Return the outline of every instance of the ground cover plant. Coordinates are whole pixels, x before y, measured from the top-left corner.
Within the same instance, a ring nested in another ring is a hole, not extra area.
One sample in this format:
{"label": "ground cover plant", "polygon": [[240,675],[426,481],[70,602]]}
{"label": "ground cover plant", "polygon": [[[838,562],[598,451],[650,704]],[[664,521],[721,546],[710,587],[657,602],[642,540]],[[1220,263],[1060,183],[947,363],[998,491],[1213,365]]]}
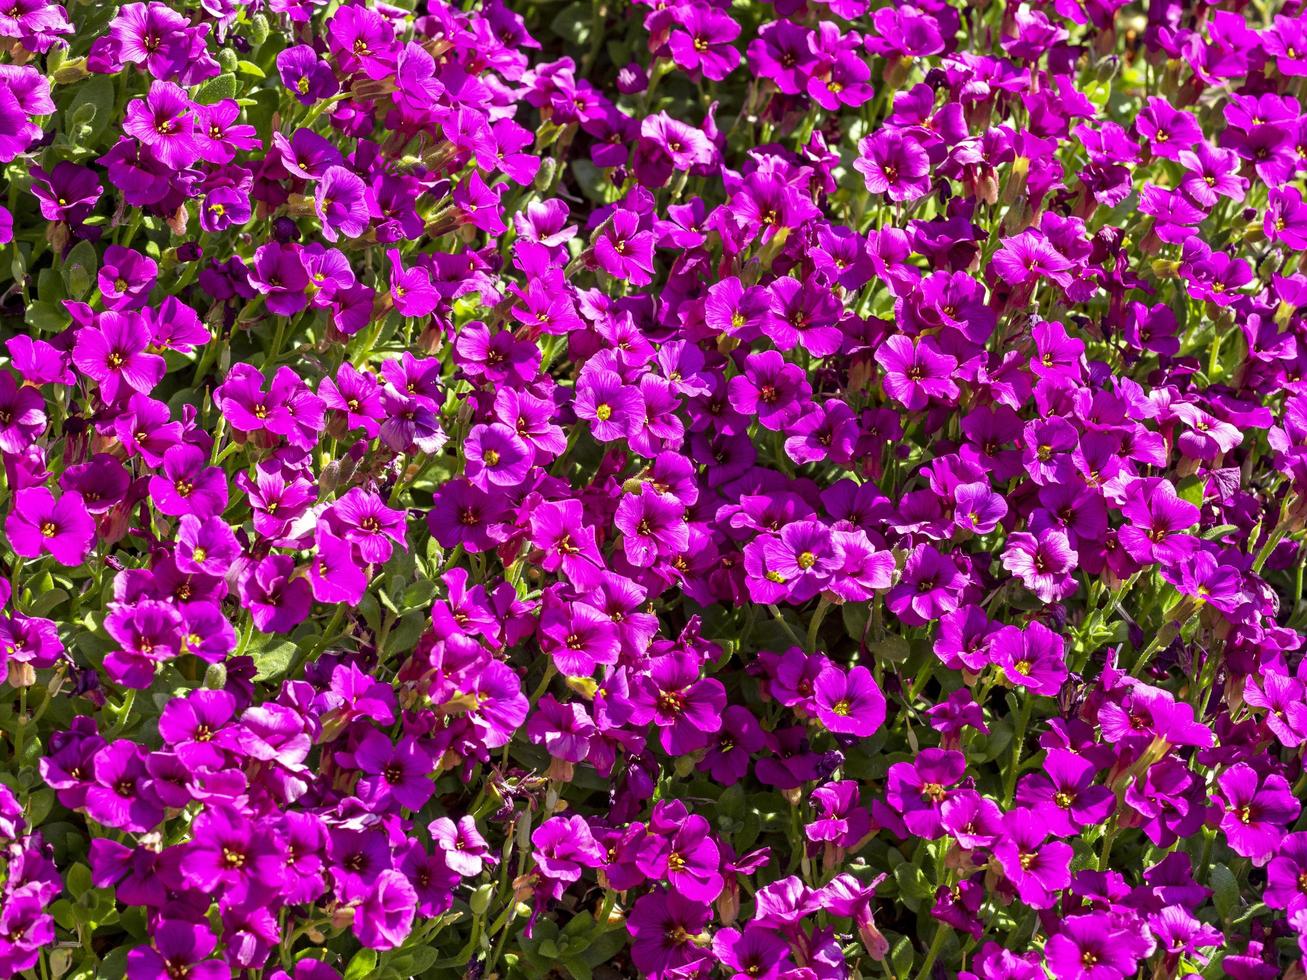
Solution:
{"label": "ground cover plant", "polygon": [[425,0],[417,9],[377,2],[8,0],[0,5],[0,521],[0,976],[178,978],[917,978],[1303,977],[1307,945],[1307,720],[1303,532],[1307,519],[1307,114],[1307,22],[1297,2],[825,0]]}

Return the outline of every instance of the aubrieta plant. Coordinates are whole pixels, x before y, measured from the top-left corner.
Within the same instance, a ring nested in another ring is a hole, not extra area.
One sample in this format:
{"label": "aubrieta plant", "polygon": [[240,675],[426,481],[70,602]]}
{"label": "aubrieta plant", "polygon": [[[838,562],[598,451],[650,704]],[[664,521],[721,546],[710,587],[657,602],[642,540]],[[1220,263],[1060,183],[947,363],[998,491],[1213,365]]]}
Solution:
{"label": "aubrieta plant", "polygon": [[147,0],[5,0],[0,5],[0,538],[0,977],[156,980],[622,980],[1290,978],[1307,976],[1307,597],[1307,15],[1300,0],[635,0]]}

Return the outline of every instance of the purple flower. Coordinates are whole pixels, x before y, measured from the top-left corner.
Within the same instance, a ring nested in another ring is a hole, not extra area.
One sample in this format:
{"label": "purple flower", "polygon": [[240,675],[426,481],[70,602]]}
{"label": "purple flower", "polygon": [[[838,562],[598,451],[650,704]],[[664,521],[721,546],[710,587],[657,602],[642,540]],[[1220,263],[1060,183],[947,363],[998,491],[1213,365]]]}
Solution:
{"label": "purple flower", "polygon": [[301,44],[286,48],[279,52],[276,58],[278,73],[283,85],[294,94],[295,98],[303,105],[310,105],[322,99],[329,98],[338,91],[338,85],[334,74],[329,64],[319,58],[312,46]]}
{"label": "purple flower", "polygon": [[774,931],[761,924],[750,922],[743,929],[727,928],[718,930],[713,937],[712,949],[720,963],[733,972],[731,980],[775,980],[792,967],[789,945]]}
{"label": "purple flower", "polygon": [[655,809],[653,828],[637,861],[640,870],[651,878],[666,880],[677,893],[696,901],[713,902],[723,889],[720,851],[711,836],[709,822],[699,814],[683,815],[664,829],[660,824],[660,812],[665,805],[659,804]]}
{"label": "purple flower", "polygon": [[1045,944],[1044,951],[1047,966],[1055,980],[1121,980],[1135,975],[1139,959],[1146,950],[1140,950],[1136,942],[1131,942],[1129,936],[1114,926],[1113,920],[1104,912],[1063,918]]}
{"label": "purple flower", "polygon": [[392,800],[408,810],[417,812],[429,801],[435,790],[434,783],[427,777],[434,771],[435,763],[429,751],[413,736],[404,736],[396,743],[380,732],[369,729],[353,752],[354,765],[364,773],[356,789],[361,800],[379,808],[385,808]]}
{"label": "purple flower", "polygon": [[930,545],[923,544],[918,546],[907,556],[899,583],[892,587],[887,595],[887,606],[908,626],[921,625],[957,608],[959,595],[966,581],[954,562]]}
{"label": "purple flower", "polygon": [[307,291],[310,282],[299,248],[295,245],[270,242],[256,248],[253,267],[249,278],[252,285],[265,296],[269,311],[280,316],[289,316],[299,313],[308,305]]}
{"label": "purple flower", "polygon": [[354,239],[362,236],[368,228],[371,216],[366,187],[362,179],[352,172],[340,166],[332,166],[325,171],[318,182],[314,199],[315,210],[321,222],[323,236],[329,241],[335,242],[341,234]]}
{"label": "purple flower", "polygon": [[515,429],[497,422],[487,425],[483,424],[474,426],[468,435],[463,448],[466,461],[465,473],[472,484],[484,490],[494,487],[515,487],[522,483],[530,471],[536,453],[519,435]]}
{"label": "purple flower", "polygon": [[89,168],[64,160],[56,164],[50,172],[33,166],[31,192],[39,201],[42,216],[51,221],[61,221],[79,227],[91,213],[103,192],[98,176]]}
{"label": "purple flower", "polygon": [[364,569],[360,567],[355,557],[355,550],[348,540],[338,536],[320,525],[315,534],[316,552],[309,566],[309,576],[314,598],[321,602],[332,603],[346,603],[353,606],[360,602],[366,590],[368,579]]}
{"label": "purple flower", "polygon": [[470,815],[463,815],[456,823],[448,817],[441,817],[427,825],[435,848],[444,855],[445,862],[451,870],[463,877],[474,877],[480,874],[484,866],[496,864],[496,860],[477,828],[474,818]]}
{"label": "purple flower", "polygon": [[223,469],[207,466],[208,453],[193,444],[175,445],[164,453],[162,464],[163,473],[149,478],[149,494],[160,513],[172,516],[192,515],[203,521],[221,514],[225,508],[228,500],[228,487]]}
{"label": "purple flower", "polygon": [[959,752],[927,747],[921,751],[914,762],[902,762],[891,765],[888,772],[887,802],[901,814],[907,827],[914,835],[933,840],[942,833],[941,807],[955,785],[962,779],[966,769],[965,757]]}
{"label": "purple flower", "polygon": [[726,704],[726,693],[722,683],[714,678],[701,678],[697,664],[689,656],[672,653],[655,659],[639,697],[640,717],[650,720],[660,729],[660,740],[665,751],[673,755],[683,755],[703,747],[711,742],[713,734],[722,727],[722,711]]}
{"label": "purple flower", "polygon": [[30,386],[17,384],[12,376],[4,371],[0,376],[0,453],[19,454],[24,452],[46,428],[47,420],[45,399],[37,389]]}
{"label": "purple flower", "polygon": [[202,519],[191,512],[182,516],[178,522],[174,555],[179,569],[185,572],[223,576],[242,552],[231,527],[215,515]]}
{"label": "purple flower", "polygon": [[605,851],[595,840],[588,824],[582,816],[554,816],[543,822],[531,835],[532,855],[541,874],[553,881],[569,884],[578,881],[584,869],[601,867],[605,860]]}
{"label": "purple flower", "polygon": [[403,512],[388,507],[378,494],[354,486],[325,512],[329,526],[338,534],[355,547],[364,564],[383,564],[391,558],[394,544],[407,551],[405,518]]}
{"label": "purple flower", "polygon": [[136,744],[126,740],[120,740],[102,748],[94,755],[93,763],[92,784],[86,792],[85,809],[90,818],[105,826],[136,833],[143,833],[154,828],[164,817],[164,808],[152,786],[145,765],[145,754]]}
{"label": "purple flower", "polygon": [[252,893],[257,896],[265,890],[275,888],[282,879],[283,859],[272,838],[263,832],[246,816],[231,807],[209,805],[199,814],[192,825],[192,837],[181,873],[188,884],[211,893],[219,889],[232,900],[239,902]]}
{"label": "purple flower", "polygon": [[995,845],[994,855],[1020,900],[1037,909],[1049,908],[1053,905],[1059,892],[1070,884],[1070,865],[1073,855],[1072,846],[1060,841],[1048,841],[1049,829],[1038,810],[1018,808],[1006,813],[1003,820],[1008,834]]}
{"label": "purple flower", "polygon": [[1197,539],[1182,533],[1198,522],[1200,517],[1199,507],[1179,497],[1172,483],[1164,478],[1149,477],[1135,480],[1126,488],[1122,514],[1130,523],[1120,528],[1118,533],[1121,544],[1135,560],[1143,563],[1160,562],[1167,564],[1188,559],[1197,548]]}

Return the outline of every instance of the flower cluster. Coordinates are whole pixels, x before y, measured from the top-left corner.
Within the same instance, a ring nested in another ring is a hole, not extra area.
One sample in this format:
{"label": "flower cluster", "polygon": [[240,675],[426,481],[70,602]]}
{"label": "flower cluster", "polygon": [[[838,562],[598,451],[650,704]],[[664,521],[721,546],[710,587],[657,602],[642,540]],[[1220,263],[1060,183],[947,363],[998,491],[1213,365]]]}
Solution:
{"label": "flower cluster", "polygon": [[1307,599],[1307,199],[1307,17],[1300,2],[825,0],[420,4],[262,0],[92,5],[20,0],[0,14],[0,462],[0,976],[322,980],[632,976],[823,980],[863,976],[1103,980],[1191,975],[1263,980],[1307,971]]}

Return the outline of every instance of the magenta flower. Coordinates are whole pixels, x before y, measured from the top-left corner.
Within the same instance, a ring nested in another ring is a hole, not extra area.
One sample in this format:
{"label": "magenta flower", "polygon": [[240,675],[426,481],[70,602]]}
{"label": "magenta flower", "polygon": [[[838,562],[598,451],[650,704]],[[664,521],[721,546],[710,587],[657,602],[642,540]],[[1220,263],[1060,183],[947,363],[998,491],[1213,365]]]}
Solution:
{"label": "magenta flower", "polygon": [[1057,529],[1048,529],[1037,535],[1024,532],[1014,532],[1008,536],[1002,559],[1003,567],[1018,577],[1026,587],[1045,603],[1055,602],[1074,594],[1079,585],[1070,573],[1077,567],[1077,556],[1065,533]]}
{"label": "magenta flower", "polygon": [[649,483],[643,483],[638,494],[624,494],[618,505],[614,523],[622,534],[622,547],[627,558],[635,567],[648,567],[654,565],[658,559],[683,552],[690,545],[684,507],[674,499],[659,492]]}
{"label": "magenta flower", "polygon": [[1044,832],[1063,837],[1074,836],[1086,827],[1102,823],[1114,809],[1115,797],[1110,788],[1093,784],[1098,771],[1094,764],[1075,753],[1059,749],[1050,749],[1046,755],[1042,771],[1025,776],[1018,785],[1017,801],[1030,808]]}
{"label": "magenta flower", "polygon": [[940,351],[935,341],[928,337],[915,342],[911,338],[901,335],[888,337],[876,353],[876,361],[883,369],[882,384],[887,395],[911,411],[925,408],[931,398],[949,400],[957,397],[959,390],[953,379],[958,359]]}
{"label": "magenta flower", "polygon": [[887,604],[892,612],[910,626],[923,624],[957,608],[959,595],[966,581],[954,562],[930,545],[923,544],[917,546],[906,558],[899,583],[892,587],[887,594]]}
{"label": "magenta flower", "polygon": [[1056,980],[1123,980],[1136,974],[1138,962],[1147,949],[1117,927],[1105,912],[1063,918],[1045,944],[1044,953],[1048,969]]}
{"label": "magenta flower", "polygon": [[[127,958],[127,971],[132,980],[167,980],[180,976],[193,980],[222,980],[231,976],[231,967],[223,958],[209,959],[216,946],[216,939],[207,923],[198,924],[174,919],[164,919],[151,932],[152,945],[133,948]],[[143,4],[132,4],[128,7],[139,7]]]}
{"label": "magenta flower", "polygon": [[122,130],[150,149],[163,165],[172,170],[180,170],[195,162],[199,154],[193,135],[195,120],[194,107],[183,89],[171,82],[154,81],[145,99],[134,99],[128,105]]}
{"label": "magenta flower", "polygon": [[994,855],[1020,900],[1034,908],[1041,909],[1053,906],[1059,892],[1070,884],[1070,865],[1073,855],[1072,846],[1060,841],[1048,841],[1049,827],[1044,822],[1039,811],[1018,808],[1006,813],[1003,820],[1008,834],[995,845]]}
{"label": "magenta flower", "polygon": [[179,569],[186,572],[223,576],[242,552],[231,527],[215,515],[202,519],[191,513],[182,516],[178,522],[176,544],[174,555]]}
{"label": "magenta flower", "polygon": [[732,980],[775,980],[791,969],[790,947],[776,932],[761,924],[750,922],[743,929],[727,928],[718,930],[713,936],[712,949],[719,962],[733,971]]}
{"label": "magenta flower", "polygon": [[435,784],[428,778],[435,769],[435,761],[428,750],[412,736],[404,736],[396,743],[379,731],[369,729],[353,752],[354,765],[364,774],[357,785],[358,797],[371,805],[383,809],[393,802],[413,812],[421,810],[435,792]]}
{"label": "magenta flower", "polygon": [[416,912],[417,893],[413,885],[401,871],[391,869],[381,871],[354,911],[353,929],[361,944],[367,948],[385,950],[392,949],[402,944],[411,932]]}
{"label": "magenta flower", "polygon": [[721,81],[740,63],[740,53],[731,43],[740,35],[740,25],[719,9],[701,3],[688,3],[676,10],[677,27],[668,35],[668,45],[675,63],[693,76],[701,74],[710,80]]}
{"label": "magenta flower", "polygon": [[1069,675],[1065,661],[1065,641],[1040,622],[1032,622],[1023,628],[1004,626],[995,633],[990,640],[994,662],[1000,666],[1008,682],[1016,686],[1029,688],[1033,693],[1048,696],[1055,696]]}
{"label": "magenta flower", "polygon": [[587,677],[592,675],[598,666],[616,664],[620,651],[619,631],[611,618],[592,606],[581,602],[559,603],[551,599],[545,601],[544,610],[540,618],[538,634],[541,650],[550,656],[560,673],[566,676]]}
{"label": "magenta flower", "polygon": [[652,280],[654,235],[652,231],[640,229],[640,217],[634,212],[620,208],[614,211],[609,221],[604,225],[594,243],[594,256],[599,268],[616,278],[627,281],[634,285],[648,285]]}
{"label": "magenta flower", "polygon": [[481,873],[483,866],[496,864],[496,860],[477,828],[474,818],[470,815],[464,815],[456,822],[447,817],[441,817],[427,825],[434,847],[444,855],[445,862],[450,869],[463,877],[474,877]]}
{"label": "magenta flower", "polygon": [[96,538],[96,526],[79,493],[70,491],[57,498],[45,487],[30,487],[17,491],[12,509],[4,524],[9,545],[16,554],[24,558],[36,558],[45,553],[51,554],[60,564],[71,567],[79,565],[84,561]]}
{"label": "magenta flower", "polygon": [[1126,488],[1122,514],[1130,523],[1120,528],[1118,535],[1122,546],[1135,560],[1143,563],[1160,562],[1166,564],[1187,560],[1197,548],[1197,539],[1183,533],[1199,521],[1200,509],[1190,502],[1179,497],[1173,484],[1166,479],[1150,477],[1135,480]]}
{"label": "magenta flower", "polygon": [[709,959],[706,940],[698,940],[712,918],[711,905],[685,897],[672,889],[647,892],[635,902],[627,921],[627,927],[633,938],[631,949],[632,960],[637,969],[652,977],[672,976],[693,965]]}
{"label": "magenta flower", "polygon": [[853,168],[863,175],[867,190],[874,194],[885,194],[894,202],[913,201],[930,191],[930,164],[927,152],[915,139],[899,130],[883,129],[863,138],[858,144],[858,156]]}
{"label": "magenta flower", "polygon": [[[664,833],[651,833],[637,862],[641,870],[651,878],[665,880],[676,893],[695,901],[713,902],[723,889],[720,850],[711,835],[711,828],[706,818],[693,813],[679,820]],[[659,804],[655,809],[654,824],[658,823]]]}
{"label": "magenta flower", "polygon": [[1261,776],[1248,763],[1240,762],[1230,767],[1218,777],[1219,795],[1212,796],[1213,810],[1219,817],[1221,831],[1230,848],[1259,867],[1266,865],[1275,854],[1287,826],[1295,820],[1301,811],[1301,804],[1293,795],[1285,778],[1277,773]]}
{"label": "magenta flower", "polygon": [[287,555],[270,555],[247,568],[239,583],[241,599],[250,611],[254,623],[261,631],[269,633],[287,633],[307,617],[311,604],[311,587],[303,577],[292,577],[295,561]]}
{"label": "magenta flower", "polygon": [[378,494],[354,487],[336,501],[326,513],[327,522],[338,534],[355,547],[363,564],[383,564],[392,556],[394,544],[407,551],[406,532],[404,514],[387,506]]}
{"label": "magenta flower", "polygon": [[886,801],[901,814],[908,829],[914,834],[927,839],[934,839],[942,834],[941,806],[965,773],[966,761],[961,752],[932,748],[922,749],[915,761],[895,763],[889,767]]}
{"label": "magenta flower", "polygon": [[365,594],[368,580],[367,575],[356,559],[354,547],[345,539],[320,526],[316,532],[315,541],[317,550],[309,565],[309,578],[314,598],[321,602],[357,605]]}
{"label": "magenta flower", "polygon": [[855,666],[846,672],[834,666],[828,666],[818,675],[814,685],[814,700],[817,717],[827,729],[838,734],[865,737],[873,735],[884,724],[887,702],[867,667]]}
{"label": "magenta flower", "polygon": [[540,872],[552,881],[568,884],[578,881],[584,869],[601,867],[605,860],[605,852],[595,840],[588,824],[582,816],[555,816],[544,821],[531,835],[532,855]]}
{"label": "magenta flower", "polygon": [[722,683],[714,678],[701,678],[698,665],[686,656],[673,653],[656,659],[649,673],[646,684],[636,698],[640,717],[650,720],[660,729],[660,740],[664,750],[673,755],[683,755],[708,745],[722,725],[722,711],[726,704],[726,693]]}
{"label": "magenta flower", "polygon": [[141,318],[133,313],[111,313],[100,314],[94,326],[84,327],[77,331],[72,357],[74,366],[84,375],[97,383],[100,396],[109,404],[132,391],[148,395],[162,379],[166,369],[164,358],[146,351],[151,338]]}
{"label": "magenta flower", "polygon": [[314,198],[315,210],[321,222],[323,237],[333,242],[341,235],[351,238],[358,238],[366,231],[371,217],[367,196],[367,189],[362,179],[352,172],[340,166],[331,166],[324,172],[318,182]]}
{"label": "magenta flower", "polygon": [[0,452],[19,455],[35,442],[47,425],[46,402],[39,390],[27,385],[19,385],[9,373],[4,372],[0,374]]}

